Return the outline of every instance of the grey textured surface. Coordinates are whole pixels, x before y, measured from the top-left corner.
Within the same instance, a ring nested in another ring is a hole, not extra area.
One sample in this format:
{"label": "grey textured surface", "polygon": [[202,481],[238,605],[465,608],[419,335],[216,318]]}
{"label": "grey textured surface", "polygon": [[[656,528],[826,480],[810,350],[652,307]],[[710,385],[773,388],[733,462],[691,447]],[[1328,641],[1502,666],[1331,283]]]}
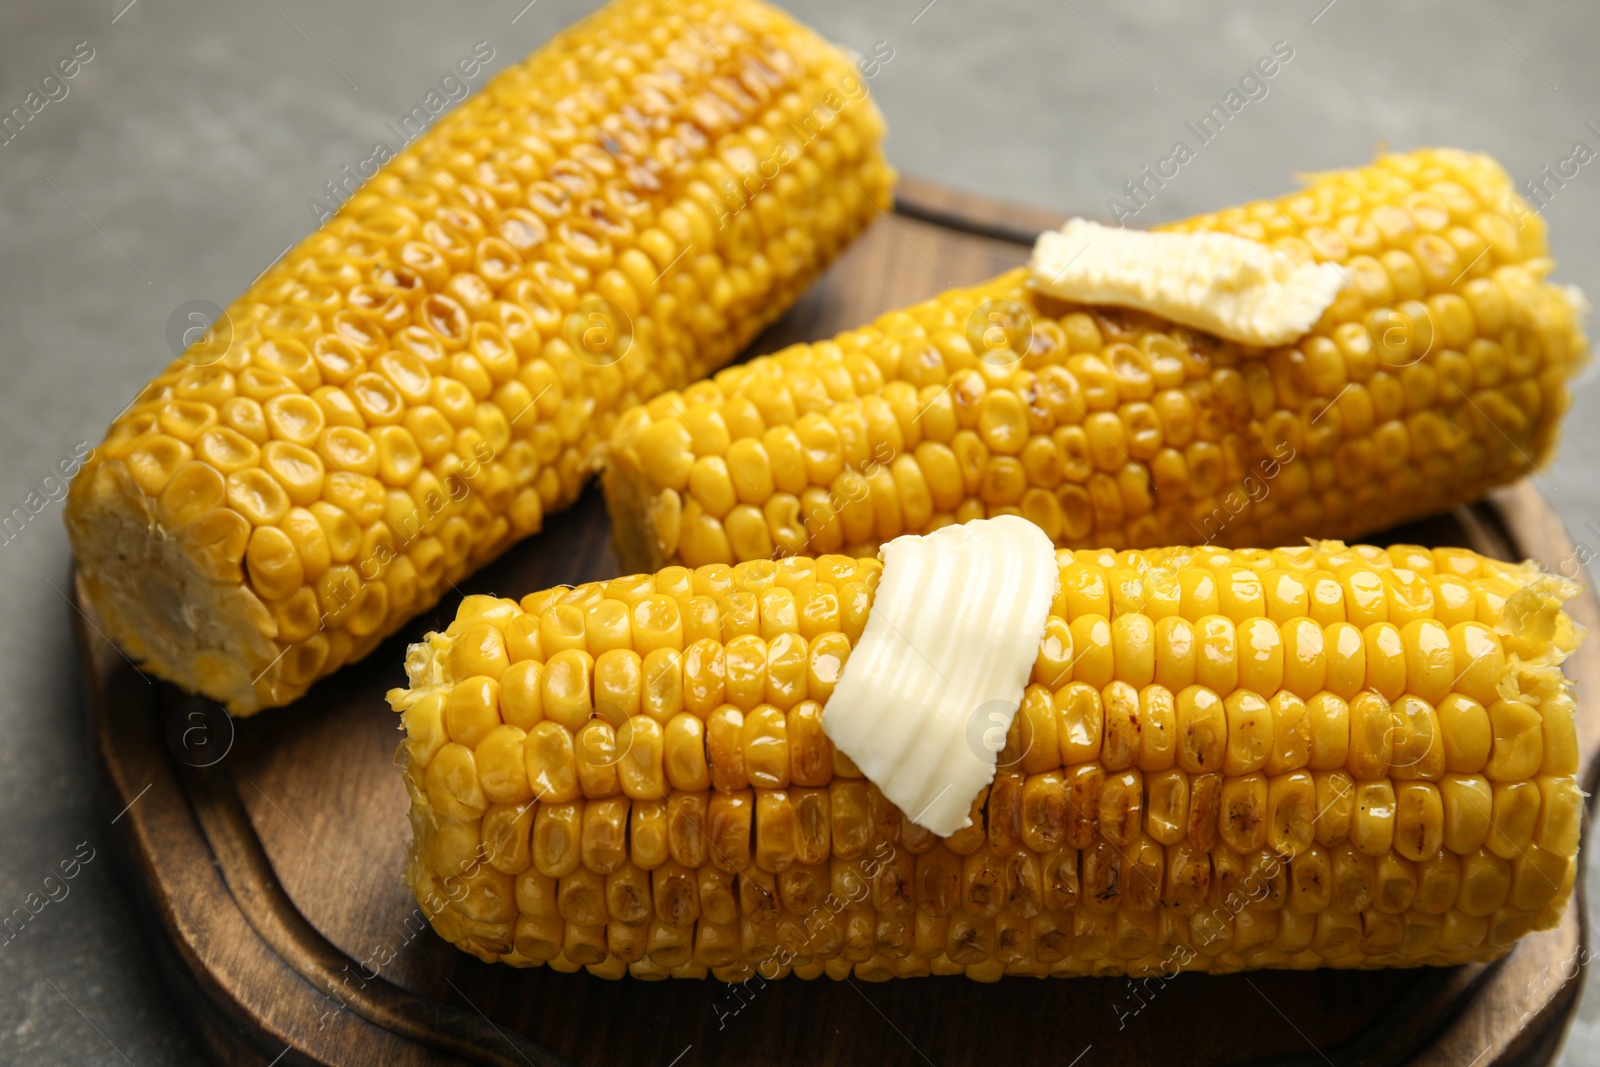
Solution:
{"label": "grey textured surface", "polygon": [[[225,303],[314,222],[306,203],[339,168],[367,156],[389,119],[411,109],[477,40],[492,44],[498,69],[594,5],[588,0],[503,0],[457,5],[398,0],[322,5],[309,0],[224,5],[172,0],[37,2],[0,10],[0,110],[9,111],[81,40],[95,50],[62,99],[50,103],[0,154],[0,316],[0,512],[54,488],[46,478],[84,442],[97,443],[107,421],[166,359],[168,314],[191,298]],[[1096,215],[1142,167],[1168,154],[1185,123],[1215,104],[1276,41],[1289,42],[1294,58],[1136,217],[1153,222],[1289,188],[1295,173],[1363,162],[1377,146],[1455,145],[1492,152],[1521,180],[1570,155],[1577,140],[1600,150],[1600,66],[1592,61],[1600,12],[1590,3],[1421,2],[1396,10],[1363,0],[1218,4],[1158,0],[1133,6],[1094,0],[895,0],[877,3],[787,3],[832,38],[866,54],[885,41],[894,55],[871,85],[891,124],[890,155],[902,170],[989,194]],[[65,588],[69,553],[55,502],[0,551],[0,912],[17,906],[84,842],[99,852],[13,940],[0,939],[0,1064],[199,1063],[164,995],[104,856],[108,827],[93,813],[84,783],[89,773]],[[1588,375],[1558,458],[1541,481],[1579,541],[1600,550],[1600,481],[1596,375]],[[1545,212],[1563,279],[1600,294],[1600,161],[1559,189]],[[1600,1062],[1600,984],[1591,983],[1562,1064]],[[1590,885],[1600,889],[1600,849],[1588,862]]]}

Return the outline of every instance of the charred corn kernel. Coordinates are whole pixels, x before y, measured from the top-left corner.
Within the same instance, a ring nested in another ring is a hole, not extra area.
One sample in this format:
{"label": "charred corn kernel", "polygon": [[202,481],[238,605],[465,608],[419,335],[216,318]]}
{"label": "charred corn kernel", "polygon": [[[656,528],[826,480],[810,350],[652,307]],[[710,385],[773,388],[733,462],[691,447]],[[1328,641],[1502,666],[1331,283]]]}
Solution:
{"label": "charred corn kernel", "polygon": [[[638,966],[843,976],[1146,973],[1187,945],[1190,969],[1447,964],[1498,957],[1519,934],[1557,922],[1573,881],[1583,806],[1570,723],[1575,710],[1559,665],[1578,634],[1560,606],[1575,588],[1536,569],[1454,551],[1314,544],[1283,550],[1174,549],[1056,552],[1057,593],[992,782],[971,804],[972,825],[942,839],[912,821],[828,741],[822,711],[872,612],[882,564],[845,555],[680,567],[507,600],[467,597],[451,625],[408,650],[409,688],[389,694],[406,735],[397,758],[413,788],[411,882],[439,932],[470,952],[515,964],[587,965],[608,976]],[[1396,571],[1462,583],[1474,617],[1443,625],[1440,603]],[[1355,671],[1359,685],[1332,690],[1338,671]],[[1447,689],[1434,673],[1449,649]],[[1462,663],[1461,647],[1493,666]]]}
{"label": "charred corn kernel", "polygon": [[1194,843],[1197,847],[1209,849],[1215,844],[1221,815],[1221,795],[1224,782],[1220,773],[1194,775],[1191,780],[1189,818],[1186,839]]}
{"label": "charred corn kernel", "polygon": [[1141,745],[1142,726],[1137,693],[1130,684],[1118,681],[1106,687],[1103,698],[1103,712],[1104,734],[1101,750],[1101,761],[1107,770],[1120,771],[1131,765],[1137,757]]}
{"label": "charred corn kernel", "polygon": [[[229,336],[213,332],[156,378],[115,422],[74,483],[65,514],[84,583],[106,633],[154,672],[245,714],[296,699],[316,678],[357,657],[579,494],[621,413],[720,367],[794,300],[841,247],[887,206],[893,175],[881,156],[882,121],[849,58],[759,0],[714,0],[690,13],[657,1],[609,6],[503,73],[387,165],[228,307]],[[773,470],[752,458],[742,433],[750,426],[719,403],[701,403],[647,430],[652,476],[674,486],[674,506],[657,508],[656,527],[692,554],[763,556],[797,537],[792,526],[769,534],[762,511],[773,491]],[[295,529],[297,511],[316,516],[333,563],[351,565],[353,611],[325,602],[311,634],[262,608],[319,588],[328,565]],[[796,440],[805,462],[777,473],[798,500],[841,476],[837,429],[818,412]],[[645,634],[676,648],[673,626],[646,611]],[[761,413],[782,436],[795,406],[766,402]],[[621,56],[601,83],[590,78],[586,56]],[[621,627],[600,627],[595,658]],[[744,509],[758,516],[759,532],[737,525]]]}
{"label": "charred corn kernel", "polygon": [[[720,373],[694,397],[728,426],[730,479],[742,505],[712,518],[728,497],[708,494],[706,507],[672,509],[681,489],[674,478],[659,477],[661,442],[688,430],[686,398],[673,393],[617,426],[605,481],[624,566],[649,570],[677,560],[692,566],[808,551],[868,552],[893,536],[1017,509],[1066,547],[1294,543],[1306,536],[1353,536],[1451,507],[1520,476],[1549,454],[1568,396],[1566,383],[1586,355],[1581,302],[1545,279],[1550,267],[1543,223],[1520,201],[1506,172],[1484,156],[1434,149],[1381,157],[1365,168],[1318,175],[1307,188],[1278,199],[1185,220],[1164,229],[1292,243],[1309,263],[1336,264],[1350,283],[1303,337],[1267,350],[1202,336],[1143,312],[1066,303],[1039,293],[1022,269],[891,314],[828,342],[796,346]],[[1394,625],[1399,684],[1414,670],[1416,688],[1379,691],[1391,701],[1406,691],[1436,704],[1465,649],[1450,630],[1462,622],[1461,587],[1416,570],[1404,556],[1389,565],[1405,579],[1364,575],[1349,583],[1335,566],[1300,590],[1255,577],[1221,580],[1203,594],[1221,600],[1184,618],[1231,613],[1234,597],[1268,601],[1265,622],[1284,624],[1282,605],[1306,599],[1304,617],[1317,624]],[[1461,203],[1461,229],[1519,232],[1521,240],[1482,243],[1443,272],[1409,227],[1379,228],[1377,217],[1415,218],[1416,199],[1443,191]],[[798,546],[786,545],[762,511],[780,495],[804,502],[809,494],[826,507],[803,510]],[[1322,687],[1293,659],[1306,633],[1281,638],[1287,684],[1307,700]],[[776,459],[771,444],[805,429],[805,461]],[[1278,670],[1278,652],[1253,644],[1240,669]],[[803,413],[792,398],[820,376],[837,383]],[[939,394],[896,418],[899,389]],[[1357,675],[1325,686],[1348,701],[1369,682]],[[857,524],[842,535],[831,516],[849,511]],[[848,474],[861,496],[842,495],[835,486]],[[1474,684],[1462,692],[1488,704],[1493,696]],[[1426,626],[1401,634],[1425,613]],[[738,417],[754,405],[760,420]]]}
{"label": "charred corn kernel", "polygon": [[1248,852],[1260,847],[1266,839],[1267,831],[1268,786],[1264,776],[1257,774],[1226,777],[1222,789],[1221,801],[1222,807],[1221,840],[1237,852]]}
{"label": "charred corn kernel", "polygon": [[1180,769],[1193,775],[1222,771],[1229,742],[1227,715],[1223,703],[1212,689],[1193,684],[1180,692],[1177,698],[1178,748],[1177,763]]}
{"label": "charred corn kernel", "polygon": [[1312,846],[1313,830],[1318,814],[1314,781],[1308,772],[1300,771],[1272,776],[1267,803],[1267,843],[1276,854],[1292,859]]}

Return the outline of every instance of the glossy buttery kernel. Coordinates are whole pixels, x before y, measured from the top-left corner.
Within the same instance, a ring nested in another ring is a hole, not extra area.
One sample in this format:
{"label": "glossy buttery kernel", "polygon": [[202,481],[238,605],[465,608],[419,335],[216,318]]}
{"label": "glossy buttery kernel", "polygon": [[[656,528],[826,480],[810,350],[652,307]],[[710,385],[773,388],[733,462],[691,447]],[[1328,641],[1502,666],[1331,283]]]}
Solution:
{"label": "glossy buttery kernel", "polygon": [[1587,350],[1576,307],[1547,277],[1552,268],[1542,220],[1519,200],[1505,171],[1488,158],[1449,149],[1383,156],[1368,167],[1320,175],[1302,192],[1172,224],[1175,231],[1220,231],[1270,243],[1295,257],[1341,264],[1351,282],[1305,337],[1275,350],[1248,349],[1135,312],[1072,305],[1037,295],[1021,269],[889,315],[826,342],[793,347],[651,401],[618,421],[606,485],[625,566],[647,569],[839,551],[870,555],[885,540],[975,518],[1020,512],[1066,547],[1295,544],[1306,536],[1350,538],[1453,506],[1518,477],[1549,453],[1569,397],[1566,384]]}
{"label": "glossy buttery kernel", "polygon": [[[571,501],[593,469],[617,411],[718,368],[796,297],[827,261],[887,203],[892,176],[878,148],[883,123],[849,59],[780,13],[751,0],[648,1],[612,4],[494,79],[384,167],[323,227],[273,265],[227,310],[231,342],[204,340],[150,383],[118,419],[73,485],[66,515],[84,582],[108,634],[153,671],[246,713],[292,700],[318,678],[361,656],[461,578]],[[630,640],[624,620],[596,621],[623,646]]]}
{"label": "glossy buttery kernel", "polygon": [[974,805],[974,826],[942,840],[912,824],[826,740],[820,715],[869,611],[881,564],[840,555],[665,570],[510,600],[468,596],[449,628],[410,650],[411,688],[390,693],[406,733],[399,759],[411,785],[415,833],[408,879],[439,933],[482,959],[647,978],[671,974],[844,976],[1144,974],[1181,969],[1448,964],[1500,956],[1521,933],[1557,922],[1571,889],[1583,802],[1576,775],[1575,709],[1557,666],[1575,639],[1559,580],[1452,549],[1352,547],[1327,542],[1293,550],[1059,551],[1059,592],[993,783]]}

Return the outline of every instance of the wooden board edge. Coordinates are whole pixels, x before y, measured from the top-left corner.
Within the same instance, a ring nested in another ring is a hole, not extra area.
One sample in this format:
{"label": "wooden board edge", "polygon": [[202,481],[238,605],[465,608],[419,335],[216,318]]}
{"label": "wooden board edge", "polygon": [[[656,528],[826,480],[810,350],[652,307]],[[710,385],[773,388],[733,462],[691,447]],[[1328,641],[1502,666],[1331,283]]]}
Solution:
{"label": "wooden board edge", "polygon": [[[480,1015],[417,996],[376,975],[353,986],[345,976],[361,970],[357,962],[328,942],[294,906],[276,878],[229,775],[221,769],[184,766],[153,739],[139,754],[150,780],[141,788],[126,780],[108,758],[110,745],[128,749],[139,735],[152,739],[160,733],[153,721],[119,734],[120,719],[110,714],[101,671],[86,680],[85,710],[88,717],[96,806],[112,826],[113,854],[143,936],[155,943],[158,968],[180,1008],[179,1014],[195,1043],[225,1062],[263,1065],[304,1063],[339,1067],[303,1038],[307,1030],[267,1032],[262,1026],[265,1005],[249,1003],[206,965],[201,936],[217,922],[182,914],[179,902],[156,891],[164,877],[153,868],[149,841],[160,833],[156,822],[186,822],[205,847],[220,885],[208,900],[222,900],[251,933],[256,947],[282,967],[291,1003],[273,1003],[273,1014],[323,1018],[331,1014],[334,1024],[371,1030],[364,1039],[391,1039],[436,1049],[451,1061],[506,1067],[572,1067],[532,1039],[500,1029]],[[74,634],[85,659],[103,665],[119,654],[101,632],[74,572],[70,577],[76,599]]]}
{"label": "wooden board edge", "polygon": [[910,175],[900,175],[894,195],[894,213],[946,229],[1016,245],[1031,246],[1041,231],[1060,227],[1067,217],[1052,210],[983,197]]}
{"label": "wooden board edge", "polygon": [[[233,995],[204,964],[172,901],[163,901],[157,890],[162,878],[151,866],[149,811],[153,808],[180,809],[182,792],[164,763],[146,764],[154,773],[142,788],[121,776],[108,754],[111,745],[123,746],[107,713],[102,674],[92,673],[85,681],[84,701],[94,775],[90,797],[98,812],[111,826],[109,849],[114,869],[142,936],[151,946],[155,967],[173,1001],[181,1023],[194,1043],[224,1063],[266,1064],[283,1049],[275,1048],[241,1000]],[[80,614],[73,619],[76,640],[86,659],[102,660],[113,654],[113,646],[100,634],[73,572],[71,576]],[[287,1062],[336,1065],[298,1050]]]}

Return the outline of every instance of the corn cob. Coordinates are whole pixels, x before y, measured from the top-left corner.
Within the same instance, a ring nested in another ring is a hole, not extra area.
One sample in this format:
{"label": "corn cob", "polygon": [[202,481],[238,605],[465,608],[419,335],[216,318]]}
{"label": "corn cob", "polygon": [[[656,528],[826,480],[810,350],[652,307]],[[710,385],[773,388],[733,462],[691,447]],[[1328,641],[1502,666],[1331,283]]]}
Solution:
{"label": "corn cob", "polygon": [[1260,241],[1299,260],[1337,264],[1349,282],[1308,333],[1291,345],[1253,349],[1131,310],[1070,304],[1041,294],[1022,269],[938,297],[821,344],[797,345],[648,402],[618,421],[605,486],[623,566],[639,570],[829,552],[870,553],[887,539],[988,515],[1024,514],[1063,546],[1124,548],[1176,544],[1277,545],[1307,536],[1352,538],[1464,502],[1529,471],[1552,450],[1570,376],[1585,354],[1580,296],[1543,281],[1550,269],[1543,221],[1521,202],[1504,172],[1488,158],[1444,149],[1381,157],[1367,168],[1318,176],[1304,191],[1174,224],[1170,231],[1224,233]]}
{"label": "corn cob", "polygon": [[1030,677],[991,785],[972,803],[972,826],[940,839],[905,816],[828,741],[821,716],[872,611],[882,564],[840,555],[665,570],[508,599],[467,596],[451,626],[409,649],[409,687],[389,693],[406,735],[396,756],[408,783],[414,839],[406,877],[440,935],[483,960],[621,976],[820,977],[1067,975],[1440,964],[1498,958],[1523,934],[1555,925],[1571,892],[1581,811],[1573,701],[1558,665],[1582,634],[1561,607],[1573,583],[1459,549],[1322,544],[1280,549],[1057,550],[1058,585]]}
{"label": "corn cob", "polygon": [[883,123],[848,58],[784,15],[753,0],[652,0],[608,5],[498,77],[394,159],[326,224],[265,273],[228,309],[232,346],[216,331],[167,368],[114,423],[72,486],[66,517],[83,582],[109,636],[156,673],[244,713],[293,700],[318,678],[363,655],[457,581],[572,501],[593,469],[618,410],[699,377],[725,362],[792,301],[835,253],[887,204],[893,175],[879,152]]}

